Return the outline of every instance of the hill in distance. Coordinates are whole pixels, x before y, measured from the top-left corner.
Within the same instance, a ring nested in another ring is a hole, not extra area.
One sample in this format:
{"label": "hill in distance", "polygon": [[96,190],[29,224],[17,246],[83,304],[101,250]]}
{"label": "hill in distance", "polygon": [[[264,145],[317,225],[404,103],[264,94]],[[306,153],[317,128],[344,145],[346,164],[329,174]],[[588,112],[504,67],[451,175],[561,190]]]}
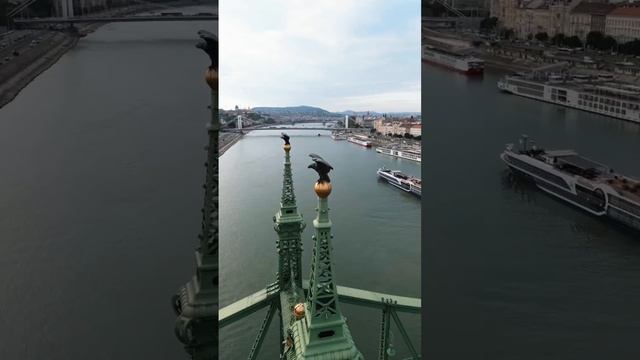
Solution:
{"label": "hill in distance", "polygon": [[[347,115],[352,116],[359,116],[369,114],[373,116],[382,116],[383,113],[372,111],[357,111],[347,110],[339,112],[331,112],[321,108],[317,107],[302,105],[300,106],[278,107],[256,107],[252,108],[253,111],[271,115],[301,115],[314,116],[335,117]],[[421,112],[389,112],[388,115],[395,116],[419,116]]]}
{"label": "hill in distance", "polygon": [[321,108],[309,106],[302,105],[303,106],[277,107],[256,107],[252,108],[253,111],[273,115],[297,115],[320,116],[335,116],[337,115]]}

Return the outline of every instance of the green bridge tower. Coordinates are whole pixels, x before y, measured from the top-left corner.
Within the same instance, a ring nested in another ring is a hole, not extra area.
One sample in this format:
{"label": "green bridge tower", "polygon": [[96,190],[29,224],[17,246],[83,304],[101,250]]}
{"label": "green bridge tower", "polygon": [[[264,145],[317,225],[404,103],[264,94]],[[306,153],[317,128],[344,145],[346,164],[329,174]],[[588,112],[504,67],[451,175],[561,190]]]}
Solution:
{"label": "green bridge tower", "polygon": [[218,105],[218,40],[215,35],[206,31],[199,31],[199,36],[203,39],[197,46],[208,54],[211,60],[211,64],[205,74],[205,79],[211,90],[211,118],[208,126],[208,138],[206,172],[204,199],[201,230],[199,236],[199,246],[195,253],[196,261],[196,274],[187,284],[179,289],[173,298],[173,306],[177,316],[175,327],[176,336],[184,345],[186,352],[195,360],[209,360],[218,359],[218,177],[218,138],[219,134]]}
{"label": "green bridge tower", "polygon": [[[311,271],[306,302],[306,310],[302,318],[292,326],[293,330],[294,347],[296,355],[295,359],[334,360],[359,360],[364,359],[354,343],[344,317],[340,310],[337,289],[334,276],[334,266],[332,258],[332,245],[331,222],[329,215],[328,198],[332,190],[332,186],[328,174],[332,167],[323,159],[315,154],[311,154],[314,163],[308,166],[318,172],[319,178],[314,187],[314,191],[318,197],[317,215],[313,222],[314,227],[312,260]],[[299,318],[302,309],[300,305],[294,310]]]}
{"label": "green bridge tower", "polygon": [[278,235],[277,249],[279,261],[278,274],[278,284],[281,291],[286,291],[298,289],[302,290],[302,276],[301,265],[302,243],[301,234],[305,227],[302,217],[298,212],[296,202],[293,183],[290,157],[291,145],[289,141],[289,136],[283,133],[282,138],[285,142],[283,147],[285,154],[283,177],[283,182],[280,206],[278,213],[274,217],[274,228]]}

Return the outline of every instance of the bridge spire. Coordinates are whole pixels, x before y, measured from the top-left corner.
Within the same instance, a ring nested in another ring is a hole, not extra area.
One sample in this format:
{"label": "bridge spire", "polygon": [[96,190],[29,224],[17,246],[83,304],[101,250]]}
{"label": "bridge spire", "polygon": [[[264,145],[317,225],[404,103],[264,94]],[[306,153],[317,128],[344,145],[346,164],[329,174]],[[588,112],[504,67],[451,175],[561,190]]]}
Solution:
{"label": "bridge spire", "polygon": [[305,340],[304,359],[320,359],[329,358],[339,360],[359,360],[364,358],[355,346],[345,319],[340,310],[333,267],[331,223],[329,216],[328,198],[332,190],[332,186],[328,174],[333,168],[323,159],[317,155],[310,154],[314,162],[308,167],[317,171],[320,179],[315,183],[314,190],[318,197],[317,215],[313,223],[315,230],[311,272],[305,316],[306,333]]}
{"label": "bridge spire", "polygon": [[202,225],[199,237],[200,242],[196,254],[196,274],[191,281],[179,289],[173,300],[174,309],[177,315],[175,331],[178,338],[185,346],[186,351],[196,360],[212,360],[218,358],[218,172],[218,138],[220,126],[218,119],[218,71],[217,61],[218,41],[216,36],[205,31],[200,31],[199,35],[204,40],[197,46],[209,54],[212,62],[206,73],[206,80],[211,89],[211,121],[208,125],[209,142],[207,148],[206,178],[205,183],[204,205],[202,211]]}
{"label": "bridge spire", "polygon": [[288,134],[282,133],[282,138],[285,142],[283,148],[285,153],[283,179],[282,191],[280,205],[280,209],[274,217],[275,224],[274,228],[278,235],[277,249],[279,257],[278,276],[278,283],[281,291],[286,291],[297,288],[302,289],[301,257],[302,249],[302,243],[301,234],[305,227],[302,216],[298,213],[293,184],[290,156],[291,147]]}

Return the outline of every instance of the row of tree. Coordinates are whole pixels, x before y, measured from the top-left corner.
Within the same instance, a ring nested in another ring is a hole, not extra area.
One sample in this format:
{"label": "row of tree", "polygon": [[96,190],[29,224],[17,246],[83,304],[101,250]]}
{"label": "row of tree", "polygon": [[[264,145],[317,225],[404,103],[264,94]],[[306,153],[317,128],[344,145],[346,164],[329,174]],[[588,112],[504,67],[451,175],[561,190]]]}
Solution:
{"label": "row of tree", "polygon": [[575,48],[585,46],[591,49],[603,51],[616,51],[625,54],[636,55],[640,55],[640,40],[636,39],[625,43],[619,43],[612,37],[597,31],[590,31],[587,35],[585,44],[576,36],[567,37],[563,34],[556,34],[549,41],[549,37],[545,32],[537,33],[535,36],[529,35],[529,39],[535,38],[536,40],[544,42],[549,42],[555,45]]}

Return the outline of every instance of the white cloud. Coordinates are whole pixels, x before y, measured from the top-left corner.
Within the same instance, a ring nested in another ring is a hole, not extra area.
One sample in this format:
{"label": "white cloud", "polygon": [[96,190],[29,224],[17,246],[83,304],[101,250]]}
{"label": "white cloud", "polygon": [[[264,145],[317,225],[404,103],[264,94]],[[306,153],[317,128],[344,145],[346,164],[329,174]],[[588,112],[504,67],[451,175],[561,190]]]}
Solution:
{"label": "white cloud", "polygon": [[321,1],[293,0],[237,1],[222,2],[220,9],[220,103],[223,108],[257,106],[313,105],[331,110],[420,111],[420,4],[418,0],[393,1],[393,6],[378,0]]}

